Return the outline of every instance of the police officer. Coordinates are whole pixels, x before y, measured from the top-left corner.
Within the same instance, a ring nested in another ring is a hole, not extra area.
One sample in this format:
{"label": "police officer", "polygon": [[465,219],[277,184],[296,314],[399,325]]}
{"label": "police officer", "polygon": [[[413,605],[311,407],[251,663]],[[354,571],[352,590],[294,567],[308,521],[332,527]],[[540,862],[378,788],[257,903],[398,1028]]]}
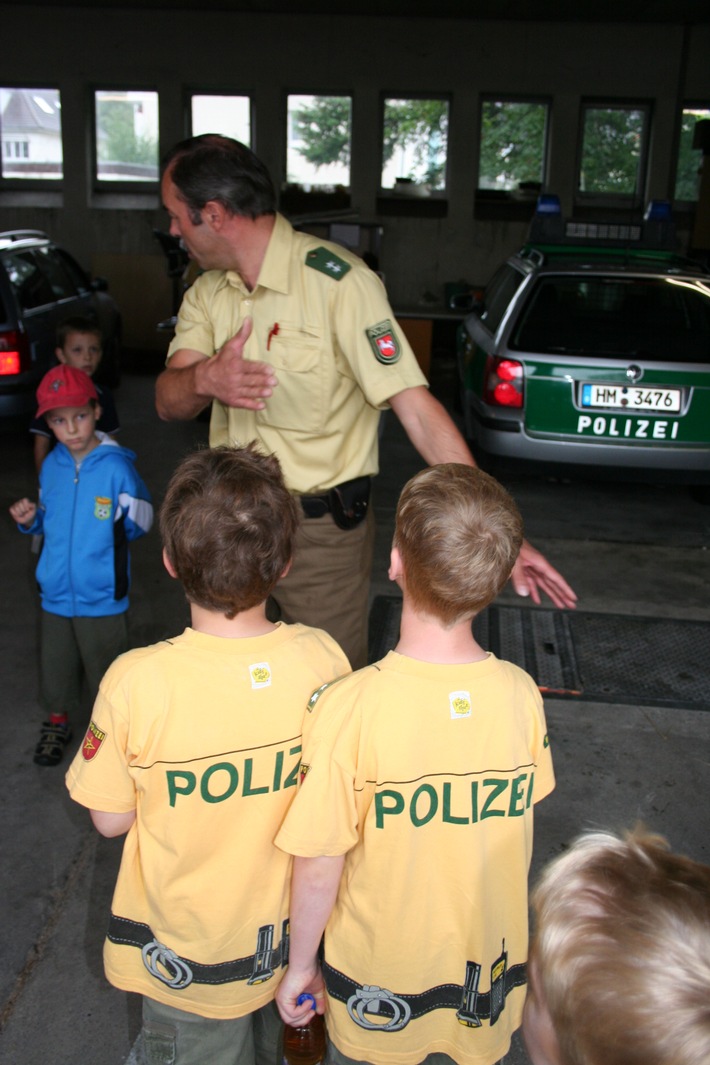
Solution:
{"label": "police officer", "polygon": [[[361,260],[344,249],[297,231],[276,211],[275,191],[266,167],[247,147],[228,138],[210,134],[180,142],[163,163],[162,193],[172,235],[181,238],[191,258],[204,270],[184,296],[166,367],[156,384],[156,407],[163,420],[190,419],[211,404],[210,445],[257,442],[280,460],[288,487],[300,496],[304,515],[292,569],[279,584],[276,595],[283,618],[324,628],[339,641],[355,669],[367,662],[367,611],[374,533],[368,502],[370,480],[378,471],[378,423],[381,410],[392,408],[418,452],[429,463],[475,461],[444,407],[428,392],[427,382],[395,320],[380,279]],[[518,593],[539,602],[541,590],[559,607],[573,607],[577,597],[562,576],[530,545],[525,542],[511,579]]]}

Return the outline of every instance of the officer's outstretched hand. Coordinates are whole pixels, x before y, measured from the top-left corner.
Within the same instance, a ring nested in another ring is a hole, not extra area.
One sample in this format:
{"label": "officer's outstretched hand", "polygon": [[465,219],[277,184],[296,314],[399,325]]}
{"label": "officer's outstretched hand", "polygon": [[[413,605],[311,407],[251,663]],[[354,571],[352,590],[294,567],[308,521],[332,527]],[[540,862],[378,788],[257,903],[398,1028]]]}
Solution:
{"label": "officer's outstretched hand", "polygon": [[259,410],[266,408],[265,400],[269,398],[278,382],[273,367],[266,363],[244,359],[244,348],[253,328],[252,318],[246,318],[236,335],[225,342],[216,355],[202,362],[199,369],[202,376],[199,389],[229,407]]}
{"label": "officer's outstretched hand", "polygon": [[555,607],[573,609],[577,602],[577,596],[565,579],[547,560],[543,555],[528,542],[524,540],[517,560],[511,575],[511,581],[516,592],[523,597],[530,597],[536,605],[541,603],[540,591],[547,594]]}

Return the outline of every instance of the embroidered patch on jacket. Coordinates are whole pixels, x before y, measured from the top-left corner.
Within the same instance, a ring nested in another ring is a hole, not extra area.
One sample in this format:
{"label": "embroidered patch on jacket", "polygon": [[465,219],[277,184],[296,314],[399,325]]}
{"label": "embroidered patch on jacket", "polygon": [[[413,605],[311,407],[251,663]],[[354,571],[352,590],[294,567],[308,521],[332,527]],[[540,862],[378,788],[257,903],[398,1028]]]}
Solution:
{"label": "embroidered patch on jacket", "polygon": [[102,744],[106,737],[106,733],[97,727],[93,721],[91,721],[88,728],[82,747],[82,755],[84,760],[89,761],[93,759],[97,754]]}
{"label": "embroidered patch on jacket", "polygon": [[111,498],[103,497],[95,497],[94,516],[100,520],[107,520],[111,517],[112,511],[112,502]]}
{"label": "embroidered patch on jacket", "polygon": [[461,690],[463,691],[454,691],[449,694],[450,713],[452,719],[458,719],[470,717],[472,712],[472,706],[470,692]]}
{"label": "embroidered patch on jacket", "polygon": [[251,679],[251,683],[252,689],[258,689],[270,686],[272,682],[272,676],[270,666],[268,662],[260,662],[249,666],[249,671]]}
{"label": "embroidered patch on jacket", "polygon": [[322,246],[308,252],[305,259],[306,265],[323,273],[337,280],[341,280],[347,273],[351,269],[351,265],[330,250]]}
{"label": "embroidered patch on jacket", "polygon": [[390,320],[385,320],[366,329],[366,334],[376,358],[380,362],[384,364],[394,364],[400,359],[402,351]]}

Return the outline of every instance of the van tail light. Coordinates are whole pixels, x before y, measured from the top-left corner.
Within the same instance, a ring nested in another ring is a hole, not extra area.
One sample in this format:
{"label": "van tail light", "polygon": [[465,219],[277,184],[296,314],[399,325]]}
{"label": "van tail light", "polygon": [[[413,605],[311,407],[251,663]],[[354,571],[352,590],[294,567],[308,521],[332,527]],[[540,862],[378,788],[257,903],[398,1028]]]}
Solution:
{"label": "van tail light", "polygon": [[523,408],[523,388],[524,376],[522,363],[512,359],[489,356],[486,365],[484,388],[484,401],[490,405],[515,408]]}
{"label": "van tail light", "polygon": [[0,376],[16,375],[29,370],[31,361],[28,341],[25,335],[16,330],[0,332]]}

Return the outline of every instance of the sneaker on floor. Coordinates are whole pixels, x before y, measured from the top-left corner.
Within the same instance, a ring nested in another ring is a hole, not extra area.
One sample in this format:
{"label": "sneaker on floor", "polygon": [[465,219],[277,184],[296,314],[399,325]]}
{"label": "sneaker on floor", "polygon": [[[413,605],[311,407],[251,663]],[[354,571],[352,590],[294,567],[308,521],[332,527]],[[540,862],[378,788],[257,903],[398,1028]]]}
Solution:
{"label": "sneaker on floor", "polygon": [[62,759],[66,745],[71,740],[72,732],[68,725],[45,722],[42,726],[42,730],[40,740],[35,749],[33,760],[36,764],[44,766],[52,766],[58,764]]}

